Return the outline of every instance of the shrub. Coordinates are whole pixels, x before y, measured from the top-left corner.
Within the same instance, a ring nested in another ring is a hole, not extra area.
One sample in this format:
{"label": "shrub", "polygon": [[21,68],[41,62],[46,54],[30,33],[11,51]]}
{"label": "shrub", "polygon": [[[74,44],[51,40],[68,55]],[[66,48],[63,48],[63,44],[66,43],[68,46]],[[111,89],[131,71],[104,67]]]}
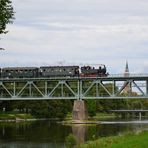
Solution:
{"label": "shrub", "polygon": [[76,138],[73,134],[69,134],[66,138],[65,140],[66,144],[66,146],[67,148],[71,148],[77,144],[76,139]]}

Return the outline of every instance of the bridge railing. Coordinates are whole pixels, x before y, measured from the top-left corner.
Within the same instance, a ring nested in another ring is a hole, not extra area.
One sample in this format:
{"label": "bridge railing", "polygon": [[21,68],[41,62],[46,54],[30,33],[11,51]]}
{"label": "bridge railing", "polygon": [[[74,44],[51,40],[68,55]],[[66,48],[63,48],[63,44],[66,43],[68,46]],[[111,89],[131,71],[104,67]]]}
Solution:
{"label": "bridge railing", "polygon": [[[148,73],[130,73],[128,77],[148,77]],[[125,77],[125,75],[121,73],[117,74],[110,74],[107,76],[113,78],[116,77]]]}

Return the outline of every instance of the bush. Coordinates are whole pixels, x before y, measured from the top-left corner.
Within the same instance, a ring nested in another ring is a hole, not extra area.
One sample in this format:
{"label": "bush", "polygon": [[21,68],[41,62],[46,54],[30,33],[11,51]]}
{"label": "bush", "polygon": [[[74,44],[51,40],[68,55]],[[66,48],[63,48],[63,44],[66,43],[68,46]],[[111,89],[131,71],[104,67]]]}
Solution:
{"label": "bush", "polygon": [[66,144],[66,146],[67,148],[71,148],[77,144],[76,139],[76,138],[73,134],[69,134],[66,138],[65,140]]}

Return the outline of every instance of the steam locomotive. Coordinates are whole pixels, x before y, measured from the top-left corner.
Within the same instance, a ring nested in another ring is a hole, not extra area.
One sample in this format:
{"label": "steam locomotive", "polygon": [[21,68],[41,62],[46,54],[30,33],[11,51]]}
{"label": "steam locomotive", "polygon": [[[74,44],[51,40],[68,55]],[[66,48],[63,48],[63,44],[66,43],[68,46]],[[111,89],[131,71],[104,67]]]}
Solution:
{"label": "steam locomotive", "polygon": [[51,66],[33,67],[9,67],[1,68],[0,71],[0,78],[39,78],[60,77],[106,77],[108,74],[106,70],[106,66],[104,65],[100,65],[99,68],[97,68],[89,66],[85,66],[81,67],[77,66]]}

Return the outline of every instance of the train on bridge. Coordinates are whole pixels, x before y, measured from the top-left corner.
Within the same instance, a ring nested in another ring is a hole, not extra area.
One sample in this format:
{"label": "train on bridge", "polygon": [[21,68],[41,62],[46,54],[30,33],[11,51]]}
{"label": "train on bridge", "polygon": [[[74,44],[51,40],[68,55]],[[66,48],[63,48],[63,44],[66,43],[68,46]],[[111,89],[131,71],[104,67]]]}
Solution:
{"label": "train on bridge", "polygon": [[100,64],[97,68],[90,66],[81,66],[83,67],[77,66],[50,66],[32,67],[10,67],[0,68],[0,78],[42,78],[59,77],[107,77],[108,73],[107,74],[106,66],[102,64]]}

